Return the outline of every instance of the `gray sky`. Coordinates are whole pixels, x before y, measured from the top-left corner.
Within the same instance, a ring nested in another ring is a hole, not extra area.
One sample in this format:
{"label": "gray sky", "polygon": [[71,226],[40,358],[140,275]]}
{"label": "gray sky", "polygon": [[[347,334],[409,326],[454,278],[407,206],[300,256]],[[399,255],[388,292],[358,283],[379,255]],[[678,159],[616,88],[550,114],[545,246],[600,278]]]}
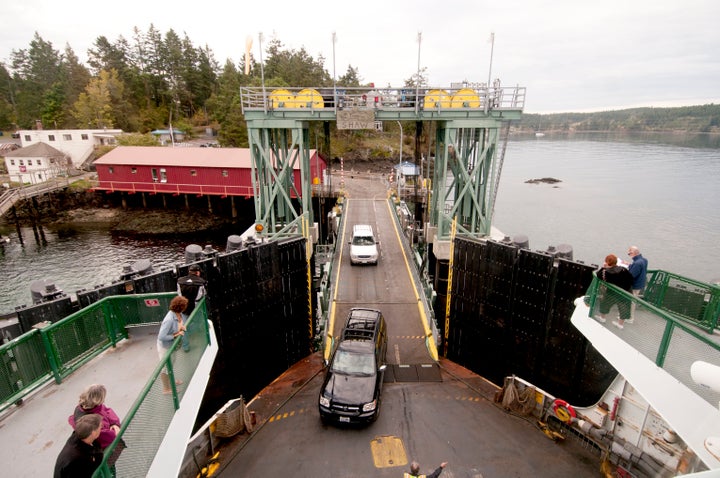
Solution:
{"label": "gray sky", "polygon": [[[716,0],[594,0],[518,1],[452,0],[440,1],[418,0],[315,1],[233,2],[224,7],[220,2],[152,2],[133,0],[105,3],[76,0],[25,0],[6,3],[0,33],[0,61],[8,63],[12,49],[27,49],[35,32],[62,52],[68,43],[83,62],[97,37],[105,36],[113,43],[120,35],[131,41],[133,26],[144,32],[152,25],[163,34],[172,29],[182,37],[186,33],[196,47],[208,45],[221,65],[228,58],[237,63],[243,55],[247,36],[253,37],[253,55],[259,59],[258,34],[262,31],[265,47],[271,38],[277,38],[289,49],[305,48],[312,57],[324,56],[326,69],[340,77],[350,65],[357,68],[364,82],[374,82],[377,87],[400,86],[420,67],[425,68],[431,87],[447,87],[456,81],[487,82],[490,68],[490,32],[495,32],[491,74],[506,86],[527,86],[526,113],[597,111],[642,106],[674,106],[720,103],[720,3]],[[336,34],[334,61],[332,34]]]}

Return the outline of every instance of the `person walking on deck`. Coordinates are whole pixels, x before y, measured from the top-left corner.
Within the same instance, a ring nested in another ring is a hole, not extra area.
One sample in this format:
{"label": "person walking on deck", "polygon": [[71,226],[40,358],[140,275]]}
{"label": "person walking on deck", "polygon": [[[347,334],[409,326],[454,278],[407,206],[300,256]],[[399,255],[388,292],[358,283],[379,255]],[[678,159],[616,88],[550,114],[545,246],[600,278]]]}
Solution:
{"label": "person walking on deck", "polygon": [[447,466],[447,462],[442,462],[436,470],[432,473],[428,475],[420,474],[420,466],[418,462],[414,461],[411,464],[409,474],[408,472],[404,473],[404,478],[438,478],[442,472],[445,467]]}

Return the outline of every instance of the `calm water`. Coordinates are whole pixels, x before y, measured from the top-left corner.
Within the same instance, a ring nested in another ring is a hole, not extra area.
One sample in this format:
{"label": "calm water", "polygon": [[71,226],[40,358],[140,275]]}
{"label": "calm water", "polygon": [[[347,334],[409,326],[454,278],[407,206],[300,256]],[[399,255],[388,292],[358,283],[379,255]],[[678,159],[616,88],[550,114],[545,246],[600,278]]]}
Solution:
{"label": "calm water", "polygon": [[[656,135],[614,136],[588,135],[513,138],[508,145],[495,212],[495,225],[508,235],[527,234],[532,249],[544,250],[550,245],[569,244],[574,248],[575,259],[598,265],[607,253],[614,253],[625,259],[628,245],[637,245],[649,260],[651,268],[661,268],[704,281],[720,278],[720,220],[720,138],[707,136],[676,136]],[[0,230],[13,241],[0,252],[0,314],[12,312],[17,305],[31,304],[30,285],[35,280],[49,279],[71,296],[79,289],[110,283],[122,273],[123,266],[141,259],[151,259],[156,269],[184,261],[184,251],[188,244],[210,245],[223,252],[227,236],[171,240],[145,240],[112,234],[106,229],[94,227],[78,228],[45,228],[45,241],[36,242],[32,229],[22,229],[23,245],[14,228]],[[527,179],[553,177],[563,181],[555,185],[525,183]]]}
{"label": "calm water", "polygon": [[113,234],[107,228],[96,226],[74,227],[44,227],[44,240],[36,241],[32,228],[21,228],[23,243],[19,240],[17,230],[13,227],[0,230],[5,235],[10,237],[11,241],[4,249],[0,248],[0,269],[4,278],[0,283],[0,314],[12,312],[18,304],[33,304],[30,288],[33,281],[48,279],[65,292],[74,297],[77,290],[103,284],[108,285],[122,274],[124,265],[130,265],[141,259],[151,259],[155,271],[184,262],[185,248],[192,243],[203,247],[208,243],[221,252],[225,249],[227,236],[217,237],[178,239],[149,239]]}
{"label": "calm water", "polygon": [[[648,260],[651,269],[664,269],[707,282],[720,278],[720,147],[717,137],[651,135],[621,136],[589,134],[585,135],[518,138],[509,142],[496,205],[494,224],[507,235],[527,234],[532,249],[545,250],[550,245],[565,243],[574,247],[575,259],[594,264],[602,264],[605,254],[614,253],[625,260],[628,245],[637,245]],[[552,177],[562,180],[557,184],[525,184],[526,179]]]}

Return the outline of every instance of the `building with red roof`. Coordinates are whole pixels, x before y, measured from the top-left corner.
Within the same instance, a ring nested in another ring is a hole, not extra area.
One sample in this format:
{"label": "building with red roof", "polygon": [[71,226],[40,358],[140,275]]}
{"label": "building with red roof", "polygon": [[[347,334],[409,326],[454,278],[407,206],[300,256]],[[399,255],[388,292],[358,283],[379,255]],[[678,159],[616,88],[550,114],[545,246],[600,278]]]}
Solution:
{"label": "building with red roof", "polygon": [[[243,148],[181,148],[159,147],[119,146],[94,162],[98,177],[98,185],[95,189],[116,192],[138,192],[204,195],[253,197],[251,161],[250,149]],[[310,150],[310,176],[314,184],[322,183],[326,168],[326,163],[316,150]],[[296,184],[300,183],[300,168],[298,163],[294,168],[293,178]]]}

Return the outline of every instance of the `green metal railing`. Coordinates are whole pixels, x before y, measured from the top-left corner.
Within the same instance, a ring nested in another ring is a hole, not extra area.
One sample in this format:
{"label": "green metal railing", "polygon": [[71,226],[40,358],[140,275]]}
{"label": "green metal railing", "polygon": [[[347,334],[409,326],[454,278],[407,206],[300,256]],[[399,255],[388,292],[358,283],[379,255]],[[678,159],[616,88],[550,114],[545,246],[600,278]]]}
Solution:
{"label": "green metal railing", "polygon": [[649,271],[648,283],[644,295],[644,300],[689,322],[711,333],[716,328],[720,315],[720,286],[704,283],[661,270]]}
{"label": "green metal railing", "polygon": [[[127,336],[127,326],[157,323],[164,317],[175,292],[157,294],[144,294],[107,297],[55,323],[42,326],[0,347],[0,412],[15,404],[38,387],[54,379],[57,383],[87,362]],[[210,341],[206,307],[204,298],[197,306],[187,321],[185,338],[177,338],[168,352],[158,364],[138,398],[122,421],[122,427],[117,439],[105,450],[105,459],[94,476],[146,476],[166,431],[183,396],[184,388],[176,386],[176,381],[189,382]],[[107,459],[122,438],[127,445],[113,467],[108,464]],[[167,374],[172,393],[164,393],[163,374]]]}
{"label": "green metal railing", "polygon": [[[606,312],[604,326],[716,408],[720,400],[720,393],[699,385],[692,379],[690,371],[693,362],[701,361],[720,366],[720,345],[716,336],[705,331],[706,324],[701,320],[677,314],[678,304],[693,302],[697,290],[678,288],[673,284],[680,283],[702,285],[704,284],[662,271],[649,271],[648,292],[643,299],[594,277],[585,299],[590,308],[590,317],[599,318],[601,310]],[[709,296],[700,318],[713,315],[708,310],[714,302]],[[626,320],[622,329],[613,324],[620,317],[625,319],[630,316],[634,319],[630,322]],[[716,295],[718,287],[705,284],[706,289]],[[714,321],[717,322],[717,307]],[[684,292],[690,297],[683,297]]]}
{"label": "green metal railing", "polygon": [[[117,438],[105,451],[104,459],[93,477],[143,477],[147,475],[168,428],[184,394],[185,388],[175,383],[185,384],[190,381],[210,341],[205,300],[203,299],[196,307],[186,323],[186,333],[184,338],[180,337],[176,338],[171,348],[160,361],[139,396],[122,421],[122,426]],[[108,459],[122,440],[126,446],[114,465],[108,464]],[[171,393],[164,393],[165,384],[171,385]]]}

